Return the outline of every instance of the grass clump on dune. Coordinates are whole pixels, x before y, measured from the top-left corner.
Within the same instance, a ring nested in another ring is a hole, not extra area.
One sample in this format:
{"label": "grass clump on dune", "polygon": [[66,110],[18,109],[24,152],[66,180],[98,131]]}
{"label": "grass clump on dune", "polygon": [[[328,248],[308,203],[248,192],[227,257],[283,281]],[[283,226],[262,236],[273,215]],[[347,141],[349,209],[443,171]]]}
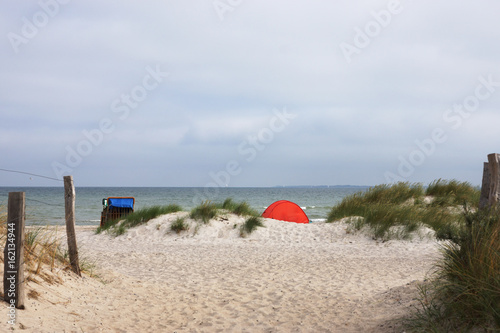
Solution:
{"label": "grass clump on dune", "polygon": [[480,191],[467,182],[460,182],[456,180],[447,181],[439,179],[430,183],[426,190],[426,195],[437,198],[433,204],[442,206],[449,205],[464,205],[464,204],[477,206],[480,198]]}
{"label": "grass clump on dune", "polygon": [[188,229],[188,226],[185,221],[187,219],[184,217],[179,217],[171,224],[170,229],[170,230],[176,232],[174,233],[179,234],[180,232],[185,231]]}
{"label": "grass clump on dune", "polygon": [[200,221],[204,224],[207,224],[210,220],[214,218],[219,214],[219,209],[239,216],[246,216],[248,217],[240,227],[240,236],[245,237],[251,234],[257,227],[264,227],[260,214],[249,206],[247,202],[236,203],[231,198],[227,198],[222,204],[214,204],[208,201],[204,202],[200,205],[192,210],[190,216],[193,219]]}
{"label": "grass clump on dune", "polygon": [[235,203],[231,198],[227,198],[221,205],[217,205],[222,209],[224,209],[233,213],[239,216],[259,216],[258,212],[251,208],[247,202]]}
{"label": "grass clump on dune", "polygon": [[227,198],[224,202],[219,204],[215,204],[209,201],[206,201],[201,204],[193,209],[190,214],[190,218],[196,220],[201,221],[206,224],[212,219],[218,215],[220,210],[224,210],[231,213],[235,214],[239,216],[253,216],[258,217],[259,213],[250,207],[247,202],[243,202],[239,203],[235,202],[230,198]]}
{"label": "grass clump on dune", "polygon": [[122,235],[129,229],[148,222],[148,221],[157,217],[161,215],[177,212],[182,210],[181,206],[175,205],[169,205],[165,206],[154,206],[145,208],[135,211],[127,216],[123,219],[120,219],[109,221],[103,226],[98,228],[96,232],[100,233],[104,231],[108,231],[112,234],[116,236]]}
{"label": "grass clump on dune", "polygon": [[246,237],[249,235],[259,227],[265,227],[259,213],[250,207],[247,202],[235,203],[230,197],[224,201],[224,203],[219,207],[239,216],[248,216],[244,223],[240,226],[240,237]]}
{"label": "grass clump on dune", "polygon": [[422,197],[424,193],[424,189],[422,185],[418,183],[411,184],[407,182],[400,182],[393,185],[382,184],[371,188],[363,194],[363,198],[366,203],[376,203],[397,204],[401,204],[407,201],[412,198]]}
{"label": "grass clump on dune", "polygon": [[[429,227],[435,231],[438,239],[449,239],[454,237],[463,222],[462,208],[456,209],[458,204],[470,207],[477,207],[479,200],[479,190],[464,182],[439,180],[430,184],[426,189],[420,184],[413,184],[402,182],[392,185],[378,185],[365,192],[356,193],[347,197],[330,211],[327,221],[332,222],[348,217],[359,217],[351,220],[352,224],[357,230],[367,227],[372,231],[374,238],[385,240],[395,238],[402,239],[410,237],[410,234],[422,225]],[[426,199],[426,195],[434,197]]]}
{"label": "grass clump on dune", "polygon": [[218,212],[218,208],[217,205],[209,201],[204,202],[198,206],[192,209],[190,213],[190,218],[194,219],[195,220],[200,221],[206,224],[212,219],[216,217]]}
{"label": "grass clump on dune", "polygon": [[354,216],[363,216],[368,213],[372,213],[376,210],[384,211],[406,202],[410,199],[415,198],[422,197],[424,193],[423,187],[419,184],[398,183],[394,185],[378,185],[369,189],[365,192],[359,192],[344,198],[341,203],[333,208],[328,216],[328,221],[331,222],[345,217]]}
{"label": "grass clump on dune", "polygon": [[254,216],[250,216],[241,227],[240,230],[240,235],[241,237],[245,237],[249,235],[259,227],[265,227],[261,219],[261,218]]}

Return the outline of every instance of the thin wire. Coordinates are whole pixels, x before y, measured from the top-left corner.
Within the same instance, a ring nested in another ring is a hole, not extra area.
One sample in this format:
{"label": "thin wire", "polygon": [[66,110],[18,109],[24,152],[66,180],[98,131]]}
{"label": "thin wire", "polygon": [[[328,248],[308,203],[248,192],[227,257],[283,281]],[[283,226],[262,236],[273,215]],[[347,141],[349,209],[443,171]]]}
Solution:
{"label": "thin wire", "polygon": [[31,201],[40,203],[51,206],[64,207],[65,207],[65,205],[59,204],[55,204],[49,203],[42,201],[36,199],[26,198],[26,201]]}
{"label": "thin wire", "polygon": [[[27,201],[31,201],[39,203],[50,206],[63,207],[65,207],[66,206],[62,204],[58,204],[50,203],[36,199],[28,198],[30,197],[25,197],[26,202]],[[0,200],[0,205],[5,205],[5,202],[8,201],[8,196],[9,195],[0,194],[0,198],[5,198],[4,200]],[[6,198],[7,200],[5,200]]]}
{"label": "thin wire", "polygon": [[63,180],[47,176],[35,174],[34,173],[22,172],[24,171],[11,170],[0,168],[0,171],[9,172],[15,173],[24,174],[37,177],[44,178],[57,181],[61,181],[62,182]]}

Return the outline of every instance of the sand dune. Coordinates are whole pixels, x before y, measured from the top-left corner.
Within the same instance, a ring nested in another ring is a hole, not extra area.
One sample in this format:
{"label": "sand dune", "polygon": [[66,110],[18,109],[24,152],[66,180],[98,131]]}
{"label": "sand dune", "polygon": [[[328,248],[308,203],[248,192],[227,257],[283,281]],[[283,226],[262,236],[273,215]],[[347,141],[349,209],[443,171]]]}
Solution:
{"label": "sand dune", "polygon": [[178,235],[170,231],[170,225],[177,217],[188,213],[176,213],[160,217],[121,236],[97,235],[88,227],[78,227],[78,241],[81,257],[96,264],[101,278],[77,278],[66,272],[59,273],[65,281],[62,285],[41,286],[30,283],[28,290],[34,288],[41,294],[38,300],[28,298],[26,310],[19,311],[17,327],[25,327],[27,332],[294,332],[399,332],[401,318],[415,302],[417,281],[422,281],[439,255],[437,242],[427,238],[404,241],[378,242],[363,234],[347,234],[345,224],[316,223],[307,225],[265,219],[266,228],[259,228],[247,238],[240,238],[238,226],[245,220],[232,214],[197,229],[193,221],[190,229]]}

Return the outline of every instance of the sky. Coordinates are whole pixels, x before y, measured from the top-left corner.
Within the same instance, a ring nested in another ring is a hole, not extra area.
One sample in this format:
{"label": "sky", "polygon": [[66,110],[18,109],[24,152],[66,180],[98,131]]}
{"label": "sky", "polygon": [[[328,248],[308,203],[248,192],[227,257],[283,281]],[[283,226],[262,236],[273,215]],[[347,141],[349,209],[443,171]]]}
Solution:
{"label": "sky", "polygon": [[494,0],[460,1],[401,0],[379,1],[190,0],[164,1],[56,0],[22,1],[7,0],[0,5],[0,186],[60,186],[63,175],[72,175],[77,186],[218,186],[253,187],[284,185],[373,185],[400,181],[429,183],[437,179],[454,179],[480,185],[484,163],[489,153],[500,153],[500,19],[500,2]]}

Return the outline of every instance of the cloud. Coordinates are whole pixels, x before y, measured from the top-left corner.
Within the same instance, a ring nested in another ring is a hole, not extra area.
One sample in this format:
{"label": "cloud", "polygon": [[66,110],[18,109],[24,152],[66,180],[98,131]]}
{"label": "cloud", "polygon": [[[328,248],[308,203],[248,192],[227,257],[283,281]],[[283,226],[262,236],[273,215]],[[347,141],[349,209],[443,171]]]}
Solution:
{"label": "cloud", "polygon": [[[497,134],[492,129],[497,120],[495,108],[500,99],[500,87],[455,129],[442,117],[447,110],[474,93],[479,77],[490,75],[500,83],[500,47],[496,43],[500,26],[496,17],[500,4],[492,0],[467,3],[420,1],[366,1],[339,3],[316,0],[307,2],[263,1],[241,2],[221,16],[211,1],[175,2],[152,1],[147,4],[124,0],[119,7],[113,1],[73,1],[45,0],[1,4],[0,29],[3,34],[0,75],[0,154],[9,156],[9,167],[28,171],[53,173],[51,166],[54,161],[65,163],[69,148],[76,150],[87,139],[86,132],[100,130],[101,121],[109,120],[112,127],[71,172],[86,184],[119,182],[119,176],[110,176],[104,169],[116,167],[121,175],[136,173],[135,185],[160,185],[153,179],[161,174],[161,186],[202,186],[211,180],[209,174],[223,168],[231,160],[238,160],[245,171],[232,180],[234,186],[273,186],[278,178],[280,184],[376,184],[385,181],[384,173],[397,170],[399,161],[418,149],[415,142],[429,137],[435,128],[442,128],[448,137],[406,180],[426,182],[451,176],[478,184],[481,178],[482,155],[493,152]],[[248,162],[251,153],[243,154],[237,148],[267,128],[275,110],[285,109],[297,116]],[[148,68],[158,68],[170,74],[134,106],[118,110],[116,100],[124,108],[123,95],[132,96],[144,83]],[[0,183],[7,185],[22,185],[24,180],[0,173]],[[357,50],[348,60],[341,47],[342,43],[353,45]],[[392,5],[399,5],[396,15],[385,16]],[[22,43],[12,44],[12,33],[24,38]],[[449,173],[449,159],[458,166]],[[168,166],[169,173],[162,173],[162,165]]]}

